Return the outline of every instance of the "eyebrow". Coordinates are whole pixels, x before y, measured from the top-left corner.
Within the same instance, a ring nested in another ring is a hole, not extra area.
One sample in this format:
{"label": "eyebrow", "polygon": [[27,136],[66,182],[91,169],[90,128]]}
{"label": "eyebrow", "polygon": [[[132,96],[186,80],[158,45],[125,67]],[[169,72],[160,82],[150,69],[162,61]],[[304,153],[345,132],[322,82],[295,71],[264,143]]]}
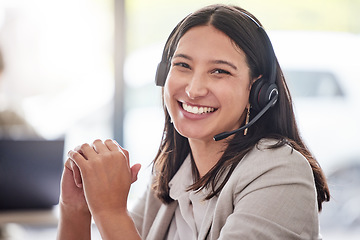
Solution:
{"label": "eyebrow", "polygon": [[237,67],[233,64],[230,62],[223,60],[215,60],[211,61],[211,63],[220,64],[224,64],[229,66],[235,70],[237,70]]}
{"label": "eyebrow", "polygon": [[[227,65],[229,66],[235,70],[237,70],[237,67],[235,65],[228,61],[222,60],[211,60],[210,63],[217,64],[222,64]],[[176,54],[172,57],[175,58],[182,58],[190,60],[194,60],[191,57],[185,54],[183,54],[179,53],[181,54]]]}
{"label": "eyebrow", "polygon": [[177,57],[181,58],[185,58],[186,59],[191,60],[193,59],[189,56],[184,54],[179,53],[181,54],[176,54],[172,57],[175,58],[179,58]]}

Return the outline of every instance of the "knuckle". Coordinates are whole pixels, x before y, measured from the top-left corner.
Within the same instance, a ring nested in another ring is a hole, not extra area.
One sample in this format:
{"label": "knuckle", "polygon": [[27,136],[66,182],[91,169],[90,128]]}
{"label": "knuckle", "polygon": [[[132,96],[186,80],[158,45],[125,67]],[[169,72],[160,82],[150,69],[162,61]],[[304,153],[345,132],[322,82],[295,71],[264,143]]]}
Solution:
{"label": "knuckle", "polygon": [[97,155],[92,158],[93,162],[99,162],[104,160],[106,156],[103,155],[102,157],[98,155]]}
{"label": "knuckle", "polygon": [[124,158],[125,158],[123,154],[120,153],[122,152],[109,152],[107,153],[109,158],[109,159],[120,160]]}
{"label": "knuckle", "polygon": [[115,159],[120,157],[119,156],[117,152],[108,152],[107,151],[106,156],[111,159],[111,158]]}

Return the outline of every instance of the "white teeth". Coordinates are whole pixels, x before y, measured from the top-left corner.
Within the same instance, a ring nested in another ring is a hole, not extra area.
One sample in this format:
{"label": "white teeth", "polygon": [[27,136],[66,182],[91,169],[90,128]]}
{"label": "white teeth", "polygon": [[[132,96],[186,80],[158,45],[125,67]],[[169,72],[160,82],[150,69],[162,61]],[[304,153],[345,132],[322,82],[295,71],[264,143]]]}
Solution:
{"label": "white teeth", "polygon": [[182,103],[182,105],[183,109],[187,111],[188,112],[195,114],[200,114],[214,112],[215,109],[210,107],[199,107],[201,108],[194,106],[193,107],[186,104],[187,103]]}

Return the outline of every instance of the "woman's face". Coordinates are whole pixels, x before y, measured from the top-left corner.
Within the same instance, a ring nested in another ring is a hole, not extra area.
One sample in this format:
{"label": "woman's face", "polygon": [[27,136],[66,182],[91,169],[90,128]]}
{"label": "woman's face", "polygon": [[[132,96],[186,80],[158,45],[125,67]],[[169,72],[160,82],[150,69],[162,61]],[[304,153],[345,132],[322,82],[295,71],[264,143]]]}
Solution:
{"label": "woman's face", "polygon": [[182,135],[190,139],[194,139],[208,141],[213,141],[214,135],[239,128],[243,122],[245,117],[244,113],[248,103],[250,88],[250,71],[246,61],[245,53],[235,45],[227,35],[212,26],[197,26],[187,31],[181,38],[171,61],[171,67],[164,88],[164,96],[165,104],[177,131]]}

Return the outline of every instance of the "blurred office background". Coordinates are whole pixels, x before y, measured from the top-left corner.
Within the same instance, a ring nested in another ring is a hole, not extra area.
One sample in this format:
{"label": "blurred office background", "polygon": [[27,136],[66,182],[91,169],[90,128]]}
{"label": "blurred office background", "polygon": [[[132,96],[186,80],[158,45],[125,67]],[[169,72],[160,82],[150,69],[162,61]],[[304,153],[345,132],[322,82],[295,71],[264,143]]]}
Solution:
{"label": "blurred office background", "polygon": [[[272,39],[274,47],[293,93],[295,109],[304,138],[326,172],[333,195],[332,202],[324,204],[324,209],[321,215],[321,229],[324,239],[358,239],[360,234],[360,146],[357,141],[359,135],[360,101],[358,92],[360,79],[360,0],[305,0],[301,1],[289,0],[195,1],[132,0],[0,0],[0,48],[3,54],[5,69],[0,78],[0,110],[11,108],[19,112],[42,138],[51,140],[65,137],[65,152],[84,142],[91,142],[95,139],[114,138],[130,151],[130,158],[133,163],[140,162],[143,166],[138,182],[133,185],[130,196],[130,206],[134,203],[146,186],[151,168],[150,164],[160,143],[163,125],[160,91],[153,83],[157,64],[160,60],[163,46],[173,27],[187,14],[210,3],[229,3],[238,5],[253,13],[262,23]],[[11,229],[27,239],[54,239],[57,224],[29,225],[12,225]]]}

